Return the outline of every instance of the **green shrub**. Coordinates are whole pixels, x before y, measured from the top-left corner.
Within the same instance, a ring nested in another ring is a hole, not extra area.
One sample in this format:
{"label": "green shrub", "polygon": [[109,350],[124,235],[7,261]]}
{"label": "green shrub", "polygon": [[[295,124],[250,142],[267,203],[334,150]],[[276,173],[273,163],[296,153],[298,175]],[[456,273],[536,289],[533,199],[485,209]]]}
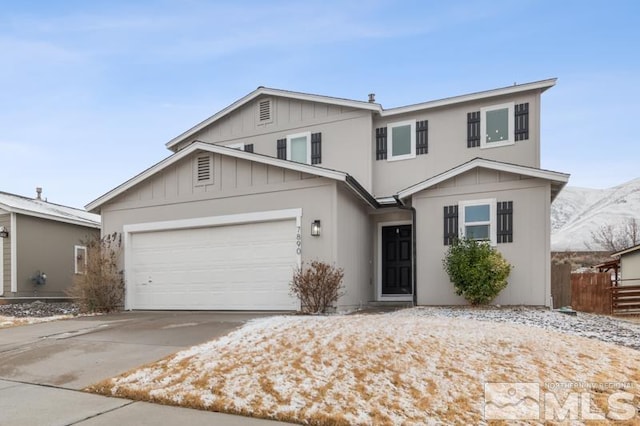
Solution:
{"label": "green shrub", "polygon": [[303,263],[302,267],[296,269],[290,286],[290,292],[301,300],[302,312],[315,314],[324,313],[336,302],[342,294],[342,281],[344,274],[343,269],[318,261],[312,261],[309,266],[305,268]]}
{"label": "green shrub", "polygon": [[462,295],[471,305],[486,304],[492,301],[507,285],[507,278],[513,268],[495,248],[490,246],[487,242],[465,239],[455,241],[450,247],[443,262],[444,267],[454,285],[457,295]]}

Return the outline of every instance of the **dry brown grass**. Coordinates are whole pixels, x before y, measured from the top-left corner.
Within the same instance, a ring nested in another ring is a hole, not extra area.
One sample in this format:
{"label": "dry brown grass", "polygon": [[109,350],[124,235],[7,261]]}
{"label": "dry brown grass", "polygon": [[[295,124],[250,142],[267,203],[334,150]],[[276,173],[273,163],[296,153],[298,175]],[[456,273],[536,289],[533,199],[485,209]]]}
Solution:
{"label": "dry brown grass", "polygon": [[[459,321],[453,329],[450,323],[417,318],[390,321],[389,317],[364,316],[358,317],[288,318],[275,328],[266,326],[257,334],[222,342],[198,353],[178,354],[116,378],[95,384],[89,389],[93,392],[167,404],[317,425],[370,424],[423,424],[428,417],[446,424],[482,424],[484,382],[629,382],[640,383],[640,352],[596,341],[514,326]],[[606,411],[607,398],[614,390],[604,388],[593,398],[597,406]],[[631,390],[640,399],[640,387]],[[458,332],[464,325],[466,332]]]}
{"label": "dry brown grass", "polygon": [[58,315],[50,317],[32,317],[28,318],[18,317],[12,317],[0,316],[0,329],[2,329],[38,323],[65,320],[70,318],[74,318],[74,315],[68,314],[70,315]]}
{"label": "dry brown grass", "polygon": [[16,318],[0,317],[0,329],[14,327],[28,324],[28,321],[25,319]]}

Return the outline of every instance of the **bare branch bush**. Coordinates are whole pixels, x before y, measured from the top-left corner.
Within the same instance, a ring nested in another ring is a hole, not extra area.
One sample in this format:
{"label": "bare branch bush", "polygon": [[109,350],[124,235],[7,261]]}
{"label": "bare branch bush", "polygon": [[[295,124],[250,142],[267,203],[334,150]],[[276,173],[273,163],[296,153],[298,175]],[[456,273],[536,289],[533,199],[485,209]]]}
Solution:
{"label": "bare branch bush", "polygon": [[306,269],[304,264],[295,270],[294,274],[290,287],[290,293],[300,299],[303,312],[315,314],[324,313],[338,301],[339,297],[343,295],[343,288],[342,281],[344,276],[344,272],[342,268],[337,268],[324,262],[316,261],[312,261]]}
{"label": "bare branch bush", "polygon": [[123,305],[124,291],[123,273],[119,268],[119,260],[122,250],[122,241],[118,232],[101,237],[96,236],[82,242],[87,247],[86,256],[86,270],[81,274],[75,276],[71,287],[67,290],[67,294],[78,302],[82,311],[87,312],[108,312],[120,309]]}
{"label": "bare branch bush", "polygon": [[616,225],[609,224],[601,226],[597,231],[591,231],[591,244],[587,244],[589,248],[601,248],[613,252],[619,251],[632,246],[636,245],[640,243],[640,227],[636,218],[628,218],[624,223]]}

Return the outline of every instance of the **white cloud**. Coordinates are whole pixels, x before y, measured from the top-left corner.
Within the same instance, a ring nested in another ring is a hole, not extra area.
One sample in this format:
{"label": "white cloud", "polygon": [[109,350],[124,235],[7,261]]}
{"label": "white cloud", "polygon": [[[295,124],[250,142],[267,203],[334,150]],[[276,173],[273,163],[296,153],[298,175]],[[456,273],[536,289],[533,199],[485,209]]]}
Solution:
{"label": "white cloud", "polygon": [[483,19],[489,12],[470,11],[466,6],[434,6],[429,14],[413,13],[410,7],[399,8],[397,4],[385,2],[369,2],[365,8],[361,2],[296,2],[214,3],[193,1],[188,3],[178,2],[150,9],[148,5],[118,5],[106,11],[87,11],[57,16],[20,16],[5,20],[5,29],[1,31],[13,34],[17,39],[6,43],[6,50],[12,52],[24,52],[21,59],[42,57],[63,60],[86,56],[97,57],[108,55],[131,55],[142,61],[166,61],[173,62],[222,56],[262,47],[304,49],[343,42],[373,39],[392,39],[427,34],[445,27],[454,27],[473,20]]}

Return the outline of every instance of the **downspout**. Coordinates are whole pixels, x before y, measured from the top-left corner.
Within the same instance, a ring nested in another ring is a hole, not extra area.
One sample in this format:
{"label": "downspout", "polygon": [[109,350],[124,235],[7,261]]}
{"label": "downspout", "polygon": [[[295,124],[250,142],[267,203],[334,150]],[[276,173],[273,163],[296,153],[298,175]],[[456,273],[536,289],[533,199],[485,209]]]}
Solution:
{"label": "downspout", "polygon": [[411,211],[412,219],[412,262],[411,266],[412,272],[412,289],[413,305],[417,307],[417,296],[416,257],[417,248],[416,241],[416,211],[413,206],[409,207],[404,204],[397,195],[393,195],[396,201],[399,208],[403,210],[407,210]]}

